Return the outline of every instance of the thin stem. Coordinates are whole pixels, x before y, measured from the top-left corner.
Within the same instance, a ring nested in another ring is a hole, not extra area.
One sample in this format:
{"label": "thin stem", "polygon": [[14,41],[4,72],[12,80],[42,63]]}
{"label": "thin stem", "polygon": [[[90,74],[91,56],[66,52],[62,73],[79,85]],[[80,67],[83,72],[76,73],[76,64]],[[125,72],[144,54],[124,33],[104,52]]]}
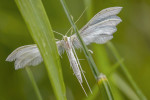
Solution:
{"label": "thin stem", "polygon": [[[147,100],[147,98],[145,96],[136,84],[130,74],[126,68],[125,64],[122,62],[120,62],[120,64],[121,68],[128,79],[130,83],[134,89],[135,91],[138,95],[141,100]],[[115,57],[117,60],[119,62],[121,58],[114,45],[110,42],[108,42],[107,45],[112,52]]]}
{"label": "thin stem", "polygon": [[[75,24],[70,15],[69,11],[65,2],[65,0],[60,0],[61,3],[63,7],[68,19],[72,26],[79,40],[81,45],[82,45],[82,48],[87,59],[91,69],[96,80],[99,81],[99,77],[100,73],[98,70],[96,65],[91,55],[88,50],[88,49],[84,43],[81,37]],[[113,100],[113,96],[108,82],[109,81],[101,81],[104,82],[105,91],[106,91],[107,95],[110,100]],[[100,86],[99,83],[98,85]],[[106,82],[106,85],[105,83]]]}
{"label": "thin stem", "polygon": [[112,98],[112,92],[110,92],[111,90],[107,77],[103,74],[101,73],[99,77],[98,82],[99,86],[101,83],[105,89],[107,96],[108,100],[114,100],[114,98]]}
{"label": "thin stem", "polygon": [[127,82],[124,81],[126,80],[123,80],[122,76],[121,78],[119,74],[113,73],[111,77],[114,77],[114,80],[111,81],[117,86],[117,88],[123,92],[129,100],[140,100],[140,99],[137,95],[135,91],[134,93],[134,90],[129,86]]}
{"label": "thin stem", "polygon": [[99,72],[97,68],[95,63],[94,62],[93,58],[92,58],[90,53],[89,53],[87,48],[84,43],[78,31],[78,30],[71,17],[69,11],[65,2],[65,0],[60,0],[61,3],[67,16],[67,17],[71,24],[79,40],[81,44],[85,55],[89,63],[93,73],[96,79],[97,79],[97,75],[98,77],[100,73]]}
{"label": "thin stem", "polygon": [[26,70],[28,75],[33,87],[38,99],[39,100],[43,100],[38,87],[36,83],[33,75],[31,70],[29,70],[31,69],[27,67],[25,68]]}
{"label": "thin stem", "polygon": [[114,73],[120,66],[121,63],[123,63],[124,59],[121,59],[115,63],[111,68],[107,75],[107,77],[108,77]]}

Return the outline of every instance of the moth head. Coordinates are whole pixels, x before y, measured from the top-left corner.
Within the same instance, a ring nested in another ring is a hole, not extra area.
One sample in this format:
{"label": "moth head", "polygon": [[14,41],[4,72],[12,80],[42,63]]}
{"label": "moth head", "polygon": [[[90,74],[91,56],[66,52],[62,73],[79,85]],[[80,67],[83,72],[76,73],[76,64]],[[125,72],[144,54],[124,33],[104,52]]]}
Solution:
{"label": "moth head", "polygon": [[67,36],[63,36],[63,40],[66,42],[68,39],[68,37]]}

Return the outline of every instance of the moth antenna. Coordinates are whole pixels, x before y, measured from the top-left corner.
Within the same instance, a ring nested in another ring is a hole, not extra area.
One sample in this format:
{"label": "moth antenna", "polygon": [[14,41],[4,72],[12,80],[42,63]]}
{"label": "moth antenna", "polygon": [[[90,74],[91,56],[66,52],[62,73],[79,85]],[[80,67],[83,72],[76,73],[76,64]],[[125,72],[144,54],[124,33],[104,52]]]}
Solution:
{"label": "moth antenna", "polygon": [[[89,7],[85,8],[85,10],[81,14],[78,19],[75,21],[75,25],[81,18],[87,9]],[[71,26],[69,29],[66,33],[65,35],[67,35],[72,28]],[[71,17],[73,17],[71,16]],[[73,18],[72,18],[73,19]]]}
{"label": "moth antenna", "polygon": [[75,51],[74,47],[72,46],[73,51],[77,60],[77,62],[79,66],[79,67],[81,70],[81,72],[84,78],[89,89],[92,94],[92,91],[90,87],[84,74],[84,72],[80,64],[79,60]]}
{"label": "moth antenna", "polygon": [[87,9],[89,7],[85,8],[85,9],[81,14],[77,20],[74,22],[77,23],[79,21]]}
{"label": "moth antenna", "polygon": [[58,34],[62,36],[65,36],[63,34],[53,30],[53,32]]}

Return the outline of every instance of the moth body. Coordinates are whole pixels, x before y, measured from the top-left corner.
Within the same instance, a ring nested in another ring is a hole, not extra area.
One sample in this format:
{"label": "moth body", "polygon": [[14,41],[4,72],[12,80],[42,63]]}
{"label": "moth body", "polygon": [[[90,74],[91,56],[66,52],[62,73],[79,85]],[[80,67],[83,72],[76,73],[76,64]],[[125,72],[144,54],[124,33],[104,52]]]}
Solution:
{"label": "moth body", "polygon": [[71,43],[71,38],[69,37],[64,36],[64,40],[66,52],[70,63],[70,67],[71,66],[75,76],[76,76],[79,82],[82,83],[83,82],[82,79],[81,72],[79,68],[79,66],[77,60],[78,58],[75,57],[73,50],[72,41]]}

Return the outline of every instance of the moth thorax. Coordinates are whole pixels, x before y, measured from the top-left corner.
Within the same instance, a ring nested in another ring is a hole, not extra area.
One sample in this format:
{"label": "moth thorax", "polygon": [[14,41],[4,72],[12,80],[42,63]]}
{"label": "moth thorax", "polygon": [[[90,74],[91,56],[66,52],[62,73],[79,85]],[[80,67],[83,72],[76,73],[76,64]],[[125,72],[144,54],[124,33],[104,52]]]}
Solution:
{"label": "moth thorax", "polygon": [[71,48],[71,43],[70,39],[72,38],[65,36],[64,35],[63,39],[67,47],[65,48],[69,48],[67,49]]}

